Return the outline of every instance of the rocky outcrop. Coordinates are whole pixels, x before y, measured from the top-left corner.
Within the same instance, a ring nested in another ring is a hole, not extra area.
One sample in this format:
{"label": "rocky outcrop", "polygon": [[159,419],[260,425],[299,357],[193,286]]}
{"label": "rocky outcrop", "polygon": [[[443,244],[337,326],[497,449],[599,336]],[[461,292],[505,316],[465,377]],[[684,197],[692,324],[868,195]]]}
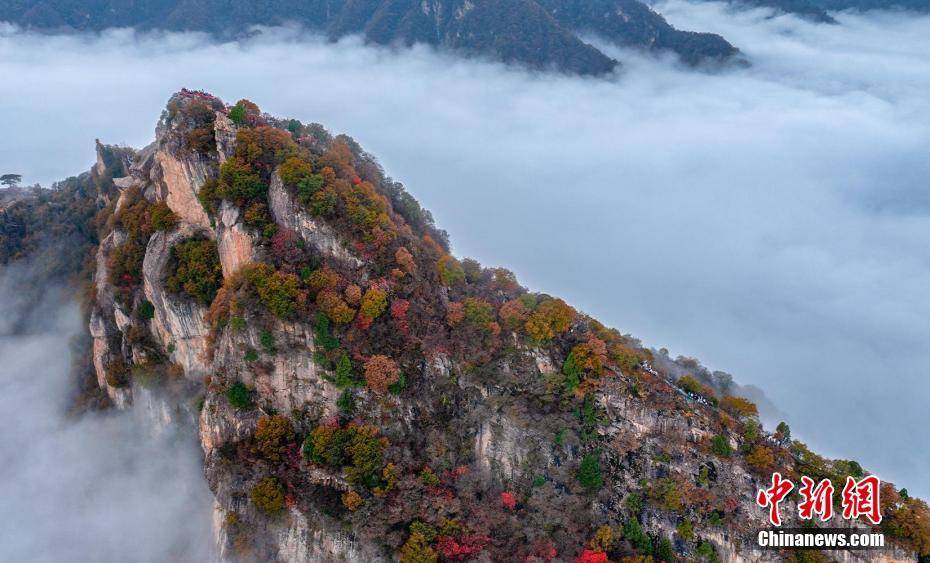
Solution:
{"label": "rocky outcrop", "polygon": [[222,112],[217,111],[215,115],[214,128],[214,134],[219,161],[220,163],[224,162],[233,154],[235,143],[237,128],[235,124]]}
{"label": "rocky outcrop", "polygon": [[247,263],[252,262],[254,258],[253,239],[242,223],[240,210],[229,202],[225,201],[221,203],[216,224],[217,242],[220,259],[222,264],[224,277],[229,277]]}
{"label": "rocky outcrop", "polygon": [[210,228],[210,220],[196,196],[200,187],[209,176],[206,164],[196,159],[190,159],[181,160],[166,150],[159,150],[155,155],[155,165],[152,169],[152,179],[158,183],[164,196],[164,200],[170,209],[185,222],[206,228]]}
{"label": "rocky outcrop", "polygon": [[250,365],[243,359],[247,350],[262,351],[261,331],[253,326],[239,332],[229,326],[223,330],[216,341],[214,364],[218,369],[222,369],[231,380],[237,380],[255,388],[259,395],[269,401],[274,408],[287,413],[294,409],[307,409],[322,416],[335,413],[335,402],[340,392],[332,383],[324,379],[324,372],[312,361],[315,348],[312,334],[309,328],[301,324],[281,322],[268,332],[273,336],[276,350],[273,354],[262,354],[259,360]]}
{"label": "rocky outcrop", "polygon": [[205,309],[192,300],[170,295],[165,287],[167,266],[172,246],[193,236],[210,234],[193,225],[183,224],[172,233],[158,232],[153,235],[148,244],[143,265],[143,286],[146,298],[154,307],[153,334],[168,353],[171,360],[182,367],[187,378],[197,381],[207,374],[210,366],[206,354],[209,329],[204,320]]}
{"label": "rocky outcrop", "polygon": [[268,197],[269,208],[276,223],[295,232],[307,243],[314,246],[325,255],[331,256],[355,268],[361,265],[362,261],[350,252],[343,241],[329,226],[313,217],[297,205],[285,188],[278,174],[274,173],[270,184]]}

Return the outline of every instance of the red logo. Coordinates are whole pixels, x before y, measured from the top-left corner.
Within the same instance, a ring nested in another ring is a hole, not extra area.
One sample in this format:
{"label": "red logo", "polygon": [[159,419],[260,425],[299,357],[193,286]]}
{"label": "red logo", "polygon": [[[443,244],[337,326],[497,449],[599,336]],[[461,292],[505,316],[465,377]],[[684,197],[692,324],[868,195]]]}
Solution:
{"label": "red logo", "polygon": [[[877,526],[882,520],[880,509],[880,480],[875,476],[868,476],[858,480],[849,476],[841,493],[842,515],[846,520],[864,517]],[[829,479],[822,479],[818,484],[808,476],[801,476],[802,487],[798,490],[801,497],[798,504],[798,515],[801,520],[811,520],[818,516],[822,522],[833,518],[833,503],[834,487]],[[769,520],[775,526],[781,526],[779,506],[796,486],[790,480],[784,479],[780,473],[776,472],[772,476],[772,482],[769,488],[759,490],[756,499],[757,506],[769,509]]]}
{"label": "red logo", "polygon": [[772,485],[769,489],[759,490],[756,501],[759,506],[764,508],[769,506],[769,518],[771,523],[775,526],[781,526],[781,519],[779,511],[779,505],[790,491],[794,489],[794,485],[791,481],[783,479],[780,473],[776,472],[772,474]]}
{"label": "red logo", "polygon": [[843,517],[849,519],[864,516],[875,525],[879,524],[882,519],[880,511],[880,480],[874,476],[869,476],[857,481],[850,475],[842,492]]}
{"label": "red logo", "polygon": [[818,515],[821,521],[826,521],[833,517],[833,498],[834,488],[829,479],[824,479],[814,487],[814,480],[806,476],[801,477],[802,485],[799,491],[804,500],[798,504],[799,517],[806,520],[813,519],[814,515]]}

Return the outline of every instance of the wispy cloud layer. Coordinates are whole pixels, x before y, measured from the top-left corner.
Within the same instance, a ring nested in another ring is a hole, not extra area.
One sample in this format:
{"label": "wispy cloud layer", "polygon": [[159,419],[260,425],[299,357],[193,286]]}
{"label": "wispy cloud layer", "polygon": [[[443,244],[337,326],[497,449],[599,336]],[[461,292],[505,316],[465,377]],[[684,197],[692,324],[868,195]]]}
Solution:
{"label": "wispy cloud layer", "polygon": [[720,32],[747,53],[753,67],[721,73],[688,72],[670,62],[621,53],[628,71],[617,82],[529,74],[491,64],[462,62],[420,49],[398,53],[368,48],[350,41],[329,45],[281,32],[260,35],[246,44],[212,44],[199,36],[110,33],[96,38],[42,37],[10,33],[0,37],[0,74],[8,79],[0,95],[7,134],[0,139],[0,169],[21,170],[29,179],[45,182],[89,167],[93,137],[140,146],[152,140],[152,127],[168,95],[182,86],[207,89],[231,101],[247,96],[272,113],[321,123],[354,136],[421,200],[451,234],[456,251],[488,263],[512,266],[528,286],[562,295],[598,317],[655,345],[702,359],[710,368],[731,371],[740,382],[758,384],[789,417],[796,435],[826,454],[853,459],[914,491],[930,495],[930,443],[919,431],[930,427],[930,311],[927,236],[930,231],[930,58],[930,17],[840,15],[841,26],[819,26],[786,16],[770,18],[765,11],[731,12],[720,5],[675,1],[659,5],[673,24]]}
{"label": "wispy cloud layer", "polygon": [[[208,561],[212,550],[210,521],[211,497],[202,475],[199,449],[191,436],[180,436],[170,432],[155,436],[143,412],[88,415],[76,420],[65,416],[67,402],[76,384],[69,380],[69,338],[80,329],[76,307],[59,302],[57,312],[42,306],[33,317],[26,334],[13,335],[0,320],[0,499],[0,543],[5,561],[59,562],[144,561]],[[5,275],[0,278],[0,304],[9,305],[17,300]]]}

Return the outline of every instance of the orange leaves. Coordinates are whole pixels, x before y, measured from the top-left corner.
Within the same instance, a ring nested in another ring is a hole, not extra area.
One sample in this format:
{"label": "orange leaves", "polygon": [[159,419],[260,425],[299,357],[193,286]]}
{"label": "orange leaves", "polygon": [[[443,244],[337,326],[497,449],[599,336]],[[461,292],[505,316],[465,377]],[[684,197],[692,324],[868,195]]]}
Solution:
{"label": "orange leaves", "polygon": [[465,318],[464,307],[463,303],[450,303],[447,309],[447,314],[446,318],[448,325],[454,328],[459,325]]}
{"label": "orange leaves", "polygon": [[549,341],[553,338],[566,332],[577,315],[574,309],[560,299],[551,299],[540,304],[528,318],[525,324],[526,331],[533,340],[540,343]]}
{"label": "orange leaves", "polygon": [[750,400],[740,397],[729,395],[720,400],[720,406],[726,411],[736,416],[744,418],[757,417],[758,413],[757,406]]}
{"label": "orange leaves", "polygon": [[531,312],[524,302],[519,299],[514,299],[504,303],[499,310],[499,316],[507,328],[514,330],[520,327],[525,323]]}
{"label": "orange leaves", "polygon": [[317,294],[316,302],[321,311],[333,322],[337,324],[348,324],[354,319],[356,311],[347,305],[338,292],[332,289],[324,289]]}
{"label": "orange leaves", "polygon": [[587,341],[581,344],[576,345],[572,350],[574,357],[577,366],[586,371],[600,376],[607,361],[607,348],[605,342],[590,334]]}
{"label": "orange leaves", "polygon": [[412,255],[405,247],[400,246],[395,253],[395,260],[405,273],[410,274],[415,274],[416,270],[416,265]]}
{"label": "orange leaves", "polygon": [[379,393],[383,393],[387,392],[388,388],[399,379],[400,369],[394,361],[386,356],[382,355],[376,355],[369,358],[364,365],[366,382],[369,388]]}

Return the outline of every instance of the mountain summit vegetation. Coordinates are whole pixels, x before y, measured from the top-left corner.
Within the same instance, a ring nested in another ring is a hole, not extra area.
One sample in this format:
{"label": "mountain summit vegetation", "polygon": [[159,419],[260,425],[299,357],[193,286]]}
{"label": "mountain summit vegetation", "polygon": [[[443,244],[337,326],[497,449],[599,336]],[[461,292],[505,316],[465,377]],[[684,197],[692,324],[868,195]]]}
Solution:
{"label": "mountain summit vegetation", "polygon": [[688,64],[731,60],[739,51],[718,35],[677,30],[640,0],[331,0],[248,2],[236,0],[181,1],[177,0],[74,2],[66,0],[0,0],[0,21],[6,20],[29,29],[95,31],[113,27],[133,27],[141,30],[206,31],[225,38],[248,34],[251,27],[297,24],[334,40],[349,35],[359,35],[374,44],[408,46],[423,43],[466,56],[477,56],[538,69],[550,69],[586,75],[598,75],[613,72],[618,62],[582,39],[579,33],[595,34],[608,43],[653,52],[672,51]]}
{"label": "mountain summit vegetation", "polygon": [[[758,552],[754,540],[768,516],[754,501],[775,470],[797,481],[801,475],[830,480],[836,489],[869,473],[857,461],[824,458],[793,437],[787,423],[765,431],[751,400],[730,394],[731,379],[688,358],[672,358],[585,314],[562,299],[523,288],[513,272],[455,256],[433,217],[354,140],[319,126],[267,115],[248,99],[229,105],[205,92],[183,90],[171,97],[158,125],[155,142],[139,151],[98,145],[98,161],[92,171],[48,189],[20,195],[0,211],[0,247],[7,262],[27,258],[47,245],[46,260],[60,260],[47,271],[81,279],[90,340],[75,349],[102,401],[127,410],[140,399],[164,421],[196,427],[204,454],[204,475],[215,498],[215,538],[221,559],[236,561],[627,561],[829,560],[828,552]],[[895,562],[930,555],[930,512],[925,502],[890,483],[883,483],[881,529],[891,545],[880,554]],[[799,527],[795,494],[782,507],[787,527]],[[850,552],[845,561],[867,561],[879,551]],[[52,244],[57,233],[69,246]]]}

